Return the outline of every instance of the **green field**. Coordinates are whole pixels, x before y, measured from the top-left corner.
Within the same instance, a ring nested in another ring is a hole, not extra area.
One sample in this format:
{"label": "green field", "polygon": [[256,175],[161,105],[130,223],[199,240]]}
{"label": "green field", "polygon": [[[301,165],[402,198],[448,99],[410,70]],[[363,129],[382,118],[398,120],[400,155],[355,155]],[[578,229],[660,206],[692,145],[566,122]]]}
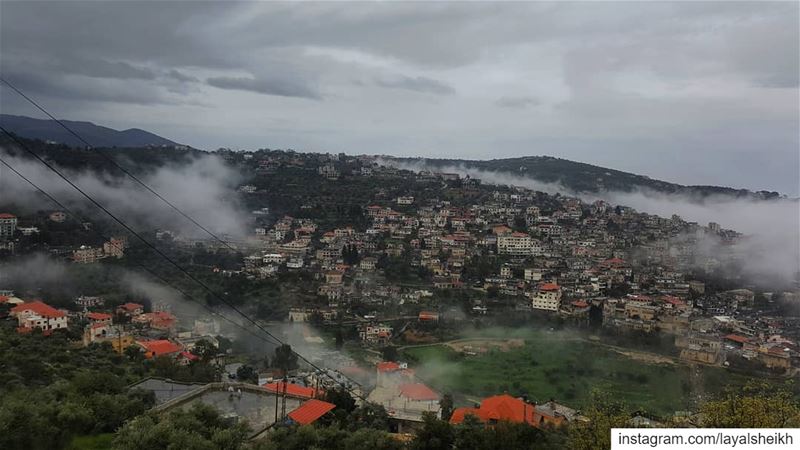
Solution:
{"label": "green field", "polygon": [[598,389],[626,402],[630,407],[659,415],[666,415],[692,408],[698,395],[706,396],[718,392],[728,383],[742,384],[746,379],[717,367],[691,367],[681,364],[652,364],[635,360],[599,345],[583,340],[564,340],[558,335],[549,336],[546,332],[525,335],[525,346],[504,352],[494,351],[478,356],[463,356],[443,345],[405,349],[404,356],[417,370],[419,376],[441,391],[454,393],[458,399],[468,403],[490,395],[505,392],[515,395],[527,394],[531,399],[540,402],[552,399],[577,408],[583,407],[590,398],[593,390]]}
{"label": "green field", "polygon": [[111,445],[114,435],[113,433],[104,433],[106,434],[93,435],[77,436],[73,438],[67,450],[106,450],[111,448]]}

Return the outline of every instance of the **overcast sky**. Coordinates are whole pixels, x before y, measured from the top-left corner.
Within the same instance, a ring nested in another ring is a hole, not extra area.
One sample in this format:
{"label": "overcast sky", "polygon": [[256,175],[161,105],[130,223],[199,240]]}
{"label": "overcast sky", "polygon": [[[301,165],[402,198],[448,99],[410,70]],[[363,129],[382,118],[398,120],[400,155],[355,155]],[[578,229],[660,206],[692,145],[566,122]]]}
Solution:
{"label": "overcast sky", "polygon": [[[293,148],[297,150],[481,159],[531,155],[550,155],[597,164],[685,184],[714,184],[799,194],[798,3],[733,2],[507,3],[313,3],[287,3],[1,2],[0,72],[63,119],[86,120],[119,129],[138,127],[199,148]],[[42,117],[3,88],[1,112]]]}

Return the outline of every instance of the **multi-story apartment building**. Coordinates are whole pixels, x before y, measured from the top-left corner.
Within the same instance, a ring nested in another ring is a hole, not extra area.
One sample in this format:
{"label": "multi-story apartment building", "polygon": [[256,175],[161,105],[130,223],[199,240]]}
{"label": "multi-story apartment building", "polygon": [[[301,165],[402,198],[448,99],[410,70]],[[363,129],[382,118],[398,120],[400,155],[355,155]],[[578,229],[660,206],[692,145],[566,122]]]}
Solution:
{"label": "multi-story apartment building", "polygon": [[517,232],[498,236],[497,241],[498,253],[519,256],[524,256],[531,255],[533,250],[533,241],[530,235],[524,233]]}
{"label": "multi-story apartment building", "polygon": [[538,291],[533,295],[531,304],[532,308],[551,311],[558,311],[560,306],[562,294],[560,286],[554,283],[546,283],[539,286]]}
{"label": "multi-story apartment building", "polygon": [[17,218],[15,215],[7,213],[0,213],[0,239],[9,238],[13,236],[16,230],[17,224]]}

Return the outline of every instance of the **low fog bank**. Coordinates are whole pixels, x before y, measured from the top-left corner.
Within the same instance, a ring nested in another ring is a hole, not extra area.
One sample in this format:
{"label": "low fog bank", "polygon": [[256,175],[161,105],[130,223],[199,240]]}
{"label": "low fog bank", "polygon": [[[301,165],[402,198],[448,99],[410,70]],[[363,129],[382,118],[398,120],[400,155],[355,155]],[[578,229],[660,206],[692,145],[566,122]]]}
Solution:
{"label": "low fog bank", "polygon": [[[723,228],[743,233],[745,237],[737,246],[745,274],[751,277],[776,277],[786,282],[794,280],[800,270],[800,199],[784,199],[762,200],[716,195],[705,197],[702,202],[684,195],[662,193],[649,190],[639,190],[632,192],[577,193],[558,183],[546,183],[531,178],[458,166],[430,166],[424,163],[403,163],[392,160],[380,160],[382,164],[416,172],[423,170],[454,173],[479,179],[488,184],[517,186],[548,193],[577,197],[589,202],[601,199],[612,204],[631,207],[639,211],[666,217],[676,214],[685,220],[699,223],[704,226],[711,222],[719,223]],[[705,239],[700,250],[712,256],[721,243]]]}
{"label": "low fog bank", "polygon": [[[188,164],[169,164],[138,177],[145,183],[178,208],[213,232],[238,237],[244,236],[247,217],[236,201],[235,189],[241,183],[241,174],[229,167],[219,157],[209,154],[194,159]],[[120,173],[116,176],[106,173],[59,169],[75,184],[120,218],[137,227],[172,229],[191,237],[207,237],[193,224],[134,181]],[[38,161],[12,156],[0,149],[0,156],[18,171],[65,205],[102,214],[74,189]],[[35,209],[57,209],[53,205],[26,182],[5,167],[0,165],[0,192],[3,192],[0,202],[5,203],[11,202],[22,207],[34,205]]]}
{"label": "low fog bank", "polygon": [[[767,277],[788,281],[794,280],[800,270],[800,202],[796,199],[758,200],[748,199],[738,199],[722,196],[708,197],[703,204],[694,203],[681,197],[655,193],[611,193],[607,196],[607,200],[616,204],[623,204],[644,212],[666,217],[676,214],[687,220],[706,225],[710,222],[719,223],[722,227],[742,233],[744,237],[736,246],[736,253],[741,256],[740,260],[745,275],[751,278]],[[726,250],[718,239],[707,236],[698,243],[698,253],[711,257]]]}
{"label": "low fog bank", "polygon": [[[213,308],[218,314],[213,314],[204,306],[185,297],[178,291],[147,274],[109,265],[79,265],[38,253],[5,261],[0,266],[0,289],[14,289],[15,294],[26,300],[38,298],[60,307],[66,306],[80,295],[106,295],[114,291],[115,301],[148,301],[153,309],[158,308],[168,310],[177,316],[184,326],[191,328],[195,319],[209,318],[223,314],[232,318],[232,312],[219,308]],[[242,331],[222,319],[217,318],[225,333]]]}

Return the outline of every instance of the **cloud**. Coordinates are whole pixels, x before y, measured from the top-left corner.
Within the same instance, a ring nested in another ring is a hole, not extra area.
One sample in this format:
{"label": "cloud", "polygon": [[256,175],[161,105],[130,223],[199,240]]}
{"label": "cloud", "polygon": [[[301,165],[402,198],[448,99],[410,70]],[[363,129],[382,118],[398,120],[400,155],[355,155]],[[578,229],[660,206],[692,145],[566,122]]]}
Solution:
{"label": "cloud", "polygon": [[499,106],[507,108],[515,108],[519,109],[539,105],[541,102],[537,99],[533,97],[523,96],[521,97],[503,97],[494,102]]}
{"label": "cloud", "polygon": [[168,72],[168,76],[177,80],[181,82],[197,82],[199,81],[196,77],[184,74],[183,72],[173,69]]}
{"label": "cloud", "polygon": [[[181,163],[166,165],[139,176],[142,181],[172,203],[216,234],[243,238],[249,218],[237,202],[235,190],[242,180],[240,174],[215,156],[207,155]],[[69,179],[112,212],[139,232],[146,232],[156,228],[175,230],[187,237],[211,238],[141,186],[120,174],[99,173],[92,171],[74,171],[61,169]],[[44,190],[72,208],[78,208],[93,217],[108,218],[94,208],[70,186],[36,161],[10,155],[4,149],[0,149],[3,159]],[[15,175],[0,177],[0,190],[6,194],[1,199],[31,205],[37,205],[44,201],[32,187]],[[119,162],[125,168],[125,162]]]}
{"label": "cloud", "polygon": [[437,80],[421,76],[412,77],[401,75],[388,76],[380,77],[375,80],[377,85],[387,88],[396,89],[400,89],[424,93],[440,95],[452,95],[456,93],[455,89],[451,86]]}
{"label": "cloud", "polygon": [[[480,158],[547,154],[631,170],[684,183],[716,184],[785,191],[797,196],[797,154],[800,114],[797,103],[799,42],[798,2],[508,2],[442,2],[426,3],[382,2],[349,8],[337,3],[227,2],[6,2],[0,22],[0,65],[31,81],[33,94],[62,118],[108,122],[121,129],[156,124],[161,132],[201,149],[225,146],[256,148],[279,146],[304,149]],[[19,104],[4,102],[4,113],[31,114]],[[265,130],[263,123],[284,122],[280,130]],[[296,98],[322,99],[326,102],[296,102]],[[64,68],[47,71],[55,60]],[[430,101],[435,95],[448,101]]]}
{"label": "cloud", "polygon": [[221,89],[229,89],[255,92],[260,94],[302,98],[320,100],[322,97],[314,88],[296,80],[276,78],[262,79],[239,77],[213,77],[206,80],[209,85]]}
{"label": "cloud", "polygon": [[[480,179],[483,183],[524,187],[533,190],[576,197],[586,201],[604,200],[614,205],[630,206],[640,212],[667,217],[677,214],[686,221],[692,221],[704,226],[710,222],[717,222],[724,228],[743,233],[746,237],[735,247],[745,274],[752,281],[776,279],[784,283],[794,279],[800,271],[800,199],[779,199],[767,201],[718,195],[705,197],[700,201],[685,195],[669,194],[640,189],[632,192],[577,193],[557,183],[547,183],[528,177],[518,176],[502,172],[483,171],[463,166],[427,166],[423,159],[416,163],[400,163],[395,160],[380,160],[381,164],[414,171],[427,170],[455,173]],[[698,249],[710,256],[721,254],[722,244],[712,240],[704,240],[698,244]]]}
{"label": "cloud", "polygon": [[[78,75],[62,75],[46,72],[29,72],[13,70],[3,72],[4,77],[28,95],[43,96],[86,104],[91,102],[118,103],[137,105],[154,105],[181,104],[187,101],[180,96],[172,96],[158,86],[140,79],[122,79],[96,78]],[[15,98],[17,94],[11,92],[4,84],[2,88],[4,96]],[[25,110],[29,114],[30,107]]]}

